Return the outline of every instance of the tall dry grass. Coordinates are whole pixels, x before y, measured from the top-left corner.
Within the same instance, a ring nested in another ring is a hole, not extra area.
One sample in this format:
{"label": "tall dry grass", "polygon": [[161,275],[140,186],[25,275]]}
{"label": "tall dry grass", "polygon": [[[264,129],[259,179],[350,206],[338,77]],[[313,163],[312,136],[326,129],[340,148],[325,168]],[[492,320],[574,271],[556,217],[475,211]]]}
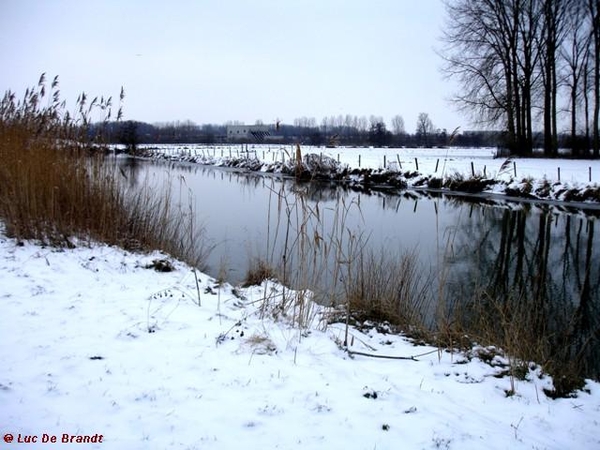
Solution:
{"label": "tall dry grass", "polygon": [[368,320],[378,322],[387,322],[407,331],[412,330],[420,333],[427,329],[428,316],[434,308],[430,287],[431,277],[422,268],[415,250],[406,252],[402,254],[391,254],[382,248],[379,252],[370,251],[360,255],[359,259],[352,269],[352,273],[347,282],[346,289],[350,310],[355,318],[361,321]]}
{"label": "tall dry grass", "polygon": [[69,113],[60,96],[57,77],[48,88],[43,75],[37,86],[27,90],[23,98],[19,99],[10,91],[5,94],[0,105],[0,218],[8,235],[22,240],[31,239],[53,246],[72,246],[75,237],[80,241],[98,241],[134,250],[162,250],[195,265],[201,262],[195,249],[201,242],[201,230],[194,230],[191,215],[175,206],[169,194],[159,195],[148,188],[138,190],[135,195],[128,191],[123,175],[116,169],[115,162],[102,151],[100,134],[91,134],[93,118],[100,114],[102,122],[110,119],[112,103],[111,99],[95,99],[88,104],[86,95],[82,94],[77,101],[74,113]]}
{"label": "tall dry grass", "polygon": [[[306,184],[298,184],[287,190],[282,183],[279,189],[272,188],[273,207],[269,209],[266,258],[256,258],[248,274],[248,284],[258,283],[265,279],[277,278],[284,286],[290,286],[300,293],[311,292],[311,298],[321,304],[335,306],[337,313],[331,316],[331,320],[369,326],[385,323],[420,341],[436,345],[441,348],[458,349],[470,352],[477,346],[494,346],[507,360],[506,373],[510,378],[512,387],[507,394],[515,392],[515,380],[528,374],[530,360],[539,364],[554,377],[554,387],[549,396],[567,396],[575,389],[582,387],[582,373],[579,360],[565,356],[569,349],[569,336],[556,336],[556,330],[544,325],[548,312],[536,306],[518,285],[501,292],[486,284],[476,283],[476,279],[465,281],[454,273],[456,230],[444,231],[444,242],[437,241],[438,252],[436,265],[428,270],[420,260],[417,250],[393,253],[388,249],[374,250],[366,248],[369,237],[364,235],[359,224],[349,219],[351,215],[363,215],[358,201],[346,202],[343,196],[325,204],[313,199]],[[300,326],[309,322],[310,310],[303,296],[287,295],[266,299],[276,306],[268,311],[292,311],[294,323]],[[347,335],[342,345],[349,346]]]}

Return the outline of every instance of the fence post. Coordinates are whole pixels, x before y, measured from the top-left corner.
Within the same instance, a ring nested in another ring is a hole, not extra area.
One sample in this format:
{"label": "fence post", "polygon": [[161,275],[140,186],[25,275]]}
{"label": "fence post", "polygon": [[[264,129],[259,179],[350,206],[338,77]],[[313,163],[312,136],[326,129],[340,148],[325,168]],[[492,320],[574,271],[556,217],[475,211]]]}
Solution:
{"label": "fence post", "polygon": [[475,175],[474,164],[472,160],[471,162],[471,166],[472,176],[475,177]]}
{"label": "fence post", "polygon": [[419,171],[418,160],[415,156],[416,171]]}
{"label": "fence post", "polygon": [[361,165],[361,156],[359,153],[358,158],[358,166],[360,169]]}
{"label": "fence post", "polygon": [[593,181],[592,180],[592,168],[590,165],[588,169],[589,173],[589,182]]}
{"label": "fence post", "polygon": [[399,155],[400,154],[395,155],[397,156],[397,160],[399,165],[399,168],[402,169],[401,161]]}
{"label": "fence post", "polygon": [[517,168],[516,163],[517,162],[513,161],[514,176],[516,179],[517,175]]}
{"label": "fence post", "polygon": [[386,156],[384,153],[383,158],[383,168],[385,169],[387,166]]}
{"label": "fence post", "polygon": [[436,162],[435,171],[433,172],[437,173],[438,168],[439,164],[439,157]]}
{"label": "fence post", "polygon": [[558,176],[558,180],[560,183],[561,179],[560,167],[557,168]]}
{"label": "fence post", "polygon": [[484,165],[483,170],[484,179],[485,178],[487,178],[486,169],[486,165]]}

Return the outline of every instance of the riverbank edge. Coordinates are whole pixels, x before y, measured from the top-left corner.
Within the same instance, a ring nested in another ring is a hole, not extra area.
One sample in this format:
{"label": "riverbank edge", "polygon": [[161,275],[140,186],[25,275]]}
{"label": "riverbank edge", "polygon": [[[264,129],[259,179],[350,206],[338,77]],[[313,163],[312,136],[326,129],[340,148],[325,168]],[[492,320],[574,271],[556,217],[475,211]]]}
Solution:
{"label": "riverbank edge", "polygon": [[571,186],[567,183],[549,181],[545,179],[537,180],[530,178],[503,180],[488,178],[478,175],[467,177],[459,174],[455,174],[442,178],[411,171],[400,172],[387,169],[378,169],[366,168],[360,169],[347,167],[328,157],[314,154],[305,154],[300,165],[292,161],[267,163],[254,158],[225,157],[221,158],[199,155],[191,155],[182,150],[179,154],[166,154],[155,148],[144,148],[135,156],[147,159],[196,164],[206,166],[223,167],[242,172],[284,175],[302,181],[314,181],[334,183],[358,191],[379,191],[391,193],[408,190],[421,192],[456,196],[483,200],[536,203],[571,209],[593,211],[594,216],[600,214],[600,185],[596,183],[584,186]]}
{"label": "riverbank edge", "polygon": [[[73,239],[73,245],[66,248],[47,246],[34,239],[17,239],[6,233],[5,224],[0,219],[0,245],[8,244],[15,249],[31,246],[40,248],[34,254],[38,257],[44,252],[70,255],[70,253],[87,249],[92,253],[100,248],[119,252],[123,258],[132,257],[138,259],[135,268],[162,273],[193,273],[198,287],[198,307],[208,295],[219,295],[220,302],[227,302],[226,298],[221,298],[217,291],[226,292],[236,303],[236,309],[247,309],[256,312],[260,310],[264,320],[271,320],[275,323],[279,322],[308,336],[312,331],[324,331],[335,325],[347,328],[351,335],[368,335],[372,332],[382,336],[393,336],[408,343],[415,348],[429,350],[421,355],[434,353],[455,355],[465,361],[476,359],[497,371],[494,377],[507,379],[513,387],[504,391],[507,397],[519,394],[513,386],[515,382],[532,382],[531,376],[548,380],[540,390],[549,399],[572,399],[584,394],[592,394],[592,387],[600,381],[590,377],[579,377],[576,385],[567,392],[557,390],[555,383],[556,377],[549,373],[539,361],[518,359],[500,346],[492,343],[483,345],[465,335],[462,340],[450,343],[438,338],[436,333],[425,333],[421,330],[400,327],[389,322],[358,318],[353,312],[346,318],[347,311],[343,308],[319,305],[312,300],[311,291],[296,291],[272,278],[267,278],[258,283],[246,286],[236,285],[220,280],[194,268],[187,263],[162,250],[130,250],[118,245],[92,240]],[[367,353],[353,350],[354,340],[343,342],[340,335],[334,341],[340,351],[347,354],[349,358],[361,357],[418,361],[416,356],[388,356],[378,353],[378,349],[367,347]],[[265,290],[268,285],[271,293],[260,295],[262,303],[246,301],[251,290]],[[87,257],[88,263],[80,265],[85,270],[94,270],[96,256]],[[192,302],[196,301],[193,290],[187,289],[182,295]],[[291,300],[284,305],[273,299],[287,296]],[[167,288],[149,299],[162,297],[160,293],[174,288]],[[154,328],[148,326],[147,333],[155,333]],[[42,278],[38,285],[44,289]],[[301,321],[298,311],[303,311]]]}

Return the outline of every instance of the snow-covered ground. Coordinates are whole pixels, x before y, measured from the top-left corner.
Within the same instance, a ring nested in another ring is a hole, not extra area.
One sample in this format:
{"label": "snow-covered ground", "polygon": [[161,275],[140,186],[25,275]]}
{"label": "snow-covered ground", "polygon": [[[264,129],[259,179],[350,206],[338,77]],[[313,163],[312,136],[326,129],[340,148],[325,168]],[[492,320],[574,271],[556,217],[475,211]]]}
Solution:
{"label": "snow-covered ground", "polygon": [[[102,245],[60,251],[27,243],[20,245],[0,234],[0,364],[0,448],[195,449],[508,449],[600,449],[600,383],[589,381],[576,398],[551,400],[542,392],[552,381],[533,367],[524,381],[515,380],[515,395],[506,396],[512,385],[509,377],[495,378],[504,359],[496,355],[493,367],[472,356],[415,345],[400,336],[351,329],[351,350],[377,355],[412,356],[416,359],[379,359],[346,353],[339,345],[345,333],[342,325],[319,326],[320,311],[315,309],[309,316],[315,320],[309,329],[292,328],[287,318],[262,309],[265,296],[273,306],[281,297],[281,288],[272,283],[255,288],[235,289],[228,285],[219,286],[205,274],[198,274],[199,286],[192,269],[174,261],[175,271],[163,273],[145,267],[164,254],[141,255]],[[63,439],[77,441],[87,438],[91,444],[62,444]],[[36,444],[17,444],[18,440],[36,440]],[[42,443],[55,437],[56,444]]]}
{"label": "snow-covered ground", "polygon": [[[497,150],[492,148],[333,148],[301,146],[302,156],[311,153],[329,157],[350,169],[372,169],[376,171],[403,174],[409,172],[413,173],[409,178],[401,178],[410,186],[427,187],[431,178],[447,179],[458,175],[468,179],[474,175],[490,181],[483,192],[516,195],[563,201],[577,200],[600,202],[600,160],[572,159],[520,158],[511,159],[495,157]],[[152,155],[206,164],[223,165],[232,159],[247,158],[262,162],[261,170],[273,170],[273,164],[288,161],[296,155],[295,146],[263,145],[182,145],[154,145],[144,147],[152,150]],[[573,193],[581,193],[586,190],[595,190],[594,195],[587,195],[584,199],[574,198]]]}

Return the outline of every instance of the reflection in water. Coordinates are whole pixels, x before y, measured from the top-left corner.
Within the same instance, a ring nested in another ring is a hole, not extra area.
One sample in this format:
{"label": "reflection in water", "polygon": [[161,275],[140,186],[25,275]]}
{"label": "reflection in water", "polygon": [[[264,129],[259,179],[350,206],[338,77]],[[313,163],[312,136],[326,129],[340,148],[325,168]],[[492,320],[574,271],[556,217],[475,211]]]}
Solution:
{"label": "reflection in water", "polygon": [[135,187],[139,182],[139,176],[142,169],[142,165],[139,159],[131,157],[122,157],[117,159],[118,169],[123,178],[125,179],[129,187]]}
{"label": "reflection in water", "polygon": [[537,341],[538,348],[529,350],[535,351],[537,360],[575,361],[584,373],[600,377],[599,315],[600,289],[599,243],[594,234],[596,219],[590,216],[576,215],[559,212],[552,208],[524,204],[516,207],[496,207],[475,206],[469,216],[457,226],[451,253],[446,260],[452,265],[448,275],[447,298],[463,304],[453,306],[467,311],[473,329],[483,326],[496,329],[496,334],[515,334],[517,329],[526,330],[527,335],[506,336],[514,340],[514,346]]}
{"label": "reflection in water", "polygon": [[[244,279],[250,261],[256,258],[271,262],[291,284],[300,276],[322,284],[318,289],[329,296],[328,301],[335,301],[340,262],[354,258],[361,251],[382,252],[397,256],[407,251],[417,253],[424,274],[432,274],[440,285],[438,300],[444,303],[443,313],[448,317],[459,314],[483,335],[487,332],[513,333],[518,323],[526,323],[529,336],[514,336],[515,346],[521,338],[544,340],[540,345],[540,359],[562,357],[564,361],[578,361],[587,375],[600,378],[599,310],[600,304],[600,247],[595,216],[532,203],[499,203],[488,200],[407,192],[394,195],[380,192],[357,192],[326,183],[298,183],[275,176],[248,174],[195,165],[179,165],[141,162],[136,169],[130,166],[125,172],[130,180],[148,179],[156,186],[168,185],[182,204],[193,203],[197,222],[204,227],[214,249],[208,261],[210,273],[237,284]],[[439,306],[430,315],[439,314]]]}

